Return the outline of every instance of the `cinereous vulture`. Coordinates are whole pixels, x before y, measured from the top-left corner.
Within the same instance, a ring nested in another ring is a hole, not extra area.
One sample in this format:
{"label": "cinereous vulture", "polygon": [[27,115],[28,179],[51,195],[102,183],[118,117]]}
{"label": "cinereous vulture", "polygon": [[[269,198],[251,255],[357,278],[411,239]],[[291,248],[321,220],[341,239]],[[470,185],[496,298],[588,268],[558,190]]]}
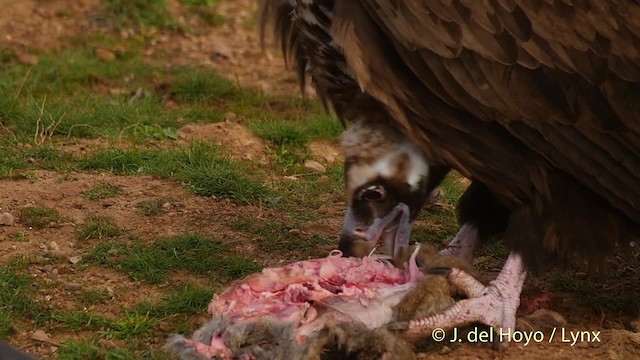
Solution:
{"label": "cinereous vulture", "polygon": [[497,328],[513,328],[521,290],[528,271],[558,260],[586,259],[597,270],[616,247],[627,245],[640,233],[640,0],[262,0],[264,20],[273,22],[287,60],[296,64],[301,81],[310,76],[321,99],[332,106],[344,124],[361,127],[352,134],[367,134],[367,127],[383,137],[378,141],[342,139],[347,151],[346,173],[349,204],[340,246],[344,253],[363,256],[382,236],[385,252],[396,257],[408,244],[410,224],[432,190],[451,167],[473,182],[461,202],[459,212],[462,228],[448,251],[455,255],[459,248],[473,249],[478,238],[499,233],[512,250],[499,276],[486,287],[454,268],[448,279],[467,288],[473,297],[461,301],[442,314],[406,324],[410,333],[480,321]]}

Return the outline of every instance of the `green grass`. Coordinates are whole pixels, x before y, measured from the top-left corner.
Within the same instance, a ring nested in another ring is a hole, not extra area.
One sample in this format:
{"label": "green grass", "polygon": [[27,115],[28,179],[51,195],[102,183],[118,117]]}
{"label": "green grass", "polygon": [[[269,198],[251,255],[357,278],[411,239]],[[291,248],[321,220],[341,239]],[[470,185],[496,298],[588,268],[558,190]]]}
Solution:
{"label": "green grass", "polygon": [[266,253],[283,253],[298,252],[302,257],[309,256],[318,256],[317,249],[320,246],[336,243],[334,239],[329,239],[323,236],[315,234],[311,235],[289,231],[292,229],[299,230],[301,226],[293,224],[270,221],[258,221],[251,219],[241,219],[232,224],[233,228],[250,234],[255,237],[260,249]]}
{"label": "green grass", "polygon": [[186,103],[197,104],[228,100],[249,100],[250,92],[243,91],[233,82],[214,73],[208,72],[196,67],[183,67],[176,73],[176,77],[169,93],[180,103]]}
{"label": "green grass", "polygon": [[40,206],[33,206],[24,208],[20,211],[19,218],[19,222],[26,226],[32,227],[37,229],[41,229],[47,227],[52,223],[63,221],[63,218],[60,214],[58,210],[51,208],[44,207]]}
{"label": "green grass", "polygon": [[80,160],[80,168],[86,170],[108,170],[120,174],[133,174],[142,173],[162,177],[173,178],[185,184],[187,188],[198,195],[229,198],[240,204],[246,204],[267,202],[276,195],[273,191],[249,177],[247,170],[240,165],[219,154],[218,149],[204,144],[194,144],[187,150],[178,149],[164,150],[155,150],[133,149],[128,150],[112,149],[95,153],[84,159]]}
{"label": "green grass", "polygon": [[137,204],[136,205],[137,211],[139,215],[146,216],[153,216],[162,214],[167,211],[163,206],[171,200],[167,198],[158,198],[156,199],[152,199],[143,201]]}
{"label": "green grass", "polygon": [[597,315],[604,313],[615,313],[635,317],[640,316],[640,302],[636,295],[625,293],[613,295],[610,291],[605,292],[602,288],[602,283],[583,277],[579,277],[572,271],[557,271],[551,278],[550,288],[556,292],[564,292],[570,294],[579,304],[592,310]]}
{"label": "green grass", "polygon": [[112,17],[116,25],[138,27],[145,26],[151,26],[159,28],[176,28],[175,22],[169,16],[167,9],[167,4],[166,0],[101,0],[101,4],[104,11]]}
{"label": "green grass", "polygon": [[190,284],[186,284],[173,292],[169,295],[163,298],[163,300],[157,304],[146,302],[140,304],[135,308],[141,312],[148,313],[154,317],[163,318],[171,317],[179,315],[198,315],[204,312],[212,299],[214,292],[210,289],[206,289]]}
{"label": "green grass", "polygon": [[180,2],[186,5],[191,6],[214,6],[218,4],[220,0],[180,0]]}
{"label": "green grass", "polygon": [[95,215],[91,215],[84,219],[86,220],[79,228],[77,232],[77,236],[80,240],[99,239],[115,237],[121,235],[123,232],[118,226],[113,218],[107,216]]}
{"label": "green grass", "polygon": [[17,172],[24,169],[28,168],[28,164],[25,159],[20,156],[16,156],[10,148],[0,148],[0,179],[5,178],[16,176]]}
{"label": "green grass", "polygon": [[95,313],[80,312],[54,313],[51,317],[58,325],[74,331],[99,331],[102,338],[109,339],[121,339],[128,340],[142,337],[146,338],[150,337],[157,326],[158,320],[145,313],[140,313],[136,311],[125,311],[124,316],[115,318],[105,316]]}
{"label": "green grass", "polygon": [[20,242],[24,242],[28,241],[29,237],[26,231],[18,231],[10,235],[10,239],[13,241]]}
{"label": "green grass", "polygon": [[108,289],[101,289],[99,290],[91,290],[83,291],[77,294],[77,299],[78,303],[84,306],[88,306],[102,304],[111,298]]}
{"label": "green grass", "polygon": [[87,191],[83,194],[87,199],[94,201],[100,200],[108,198],[113,198],[118,196],[122,191],[121,187],[112,184],[106,183],[99,183],[91,189]]}
{"label": "green grass", "polygon": [[141,279],[153,284],[163,283],[173,271],[184,270],[196,275],[207,275],[216,280],[226,281],[242,277],[261,268],[253,260],[232,253],[229,248],[229,244],[211,240],[206,236],[195,234],[191,234],[177,237],[161,239],[151,245],[144,245],[138,241],[127,245],[112,242],[99,244],[87,258],[88,262],[121,270],[125,272],[135,279]]}
{"label": "green grass", "polygon": [[13,333],[13,326],[19,322],[27,319],[32,321],[39,326],[49,318],[49,313],[47,309],[33,299],[34,290],[33,283],[33,277],[23,274],[28,264],[28,259],[24,258],[15,258],[5,264],[0,266],[0,339],[5,338]]}
{"label": "green grass", "polygon": [[270,119],[249,124],[250,128],[258,135],[278,146],[286,145],[301,146],[313,140],[330,139],[335,139],[343,131],[342,126],[335,117],[327,115],[318,115],[299,121],[295,121],[284,119]]}
{"label": "green grass", "polygon": [[[139,345],[133,349],[129,348],[109,348],[102,346],[96,341],[67,341],[62,346],[59,353],[59,360],[126,360],[135,359],[158,360],[167,360],[170,358],[165,354],[153,349],[149,349],[149,346]],[[132,346],[128,343],[128,347]]]}

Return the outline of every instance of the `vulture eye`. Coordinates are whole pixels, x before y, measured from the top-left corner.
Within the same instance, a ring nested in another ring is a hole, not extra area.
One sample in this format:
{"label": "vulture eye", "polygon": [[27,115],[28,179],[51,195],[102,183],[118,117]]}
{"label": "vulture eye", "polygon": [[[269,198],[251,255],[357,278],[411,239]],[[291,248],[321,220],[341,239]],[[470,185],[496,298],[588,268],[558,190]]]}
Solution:
{"label": "vulture eye", "polygon": [[383,187],[378,185],[373,185],[361,191],[359,197],[362,200],[373,202],[375,201],[379,201],[384,199],[386,195],[386,193]]}

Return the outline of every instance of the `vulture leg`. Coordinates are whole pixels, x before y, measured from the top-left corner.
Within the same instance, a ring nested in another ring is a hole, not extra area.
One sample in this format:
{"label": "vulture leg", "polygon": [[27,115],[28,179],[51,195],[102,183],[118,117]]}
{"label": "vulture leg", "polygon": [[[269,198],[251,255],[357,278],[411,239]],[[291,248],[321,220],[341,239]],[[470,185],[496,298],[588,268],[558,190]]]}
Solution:
{"label": "vulture leg", "polygon": [[465,223],[456,235],[446,247],[439,252],[439,255],[447,257],[457,257],[462,259],[468,263],[471,264],[473,260],[473,253],[479,241],[479,237],[478,228],[472,224],[468,223]]}
{"label": "vulture leg", "polygon": [[499,342],[506,344],[509,340],[508,336],[499,336],[515,330],[516,314],[520,301],[520,295],[527,273],[523,260],[520,254],[512,252],[509,256],[499,275],[486,287],[467,274],[458,269],[452,269],[448,275],[448,279],[451,284],[467,294],[469,298],[458,302],[443,313],[417,320],[401,323],[392,324],[393,329],[404,330],[404,336],[415,339],[429,337],[434,329],[440,328],[445,330],[478,322],[491,326],[499,334],[494,338]]}

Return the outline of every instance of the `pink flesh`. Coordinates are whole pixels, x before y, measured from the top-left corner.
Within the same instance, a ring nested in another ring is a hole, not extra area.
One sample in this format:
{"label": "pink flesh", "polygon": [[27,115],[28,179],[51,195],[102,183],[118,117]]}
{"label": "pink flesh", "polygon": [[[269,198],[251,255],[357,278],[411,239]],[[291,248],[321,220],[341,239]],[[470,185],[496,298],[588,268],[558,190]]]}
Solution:
{"label": "pink flesh", "polygon": [[[267,268],[236,283],[219,295],[215,295],[208,308],[209,314],[215,317],[222,316],[231,320],[233,324],[265,318],[274,321],[290,323],[295,329],[297,343],[304,343],[307,337],[320,330],[326,325],[346,321],[357,321],[372,329],[391,321],[392,307],[400,301],[405,294],[423,277],[415,265],[415,252],[411,259],[407,272],[401,271],[388,262],[369,257],[361,258],[346,258],[338,252],[325,258],[293,263],[280,268]],[[214,336],[210,345],[191,342],[185,344],[196,348],[197,352],[210,357],[214,354],[227,359],[231,358],[231,351],[225,346],[221,336]]]}

